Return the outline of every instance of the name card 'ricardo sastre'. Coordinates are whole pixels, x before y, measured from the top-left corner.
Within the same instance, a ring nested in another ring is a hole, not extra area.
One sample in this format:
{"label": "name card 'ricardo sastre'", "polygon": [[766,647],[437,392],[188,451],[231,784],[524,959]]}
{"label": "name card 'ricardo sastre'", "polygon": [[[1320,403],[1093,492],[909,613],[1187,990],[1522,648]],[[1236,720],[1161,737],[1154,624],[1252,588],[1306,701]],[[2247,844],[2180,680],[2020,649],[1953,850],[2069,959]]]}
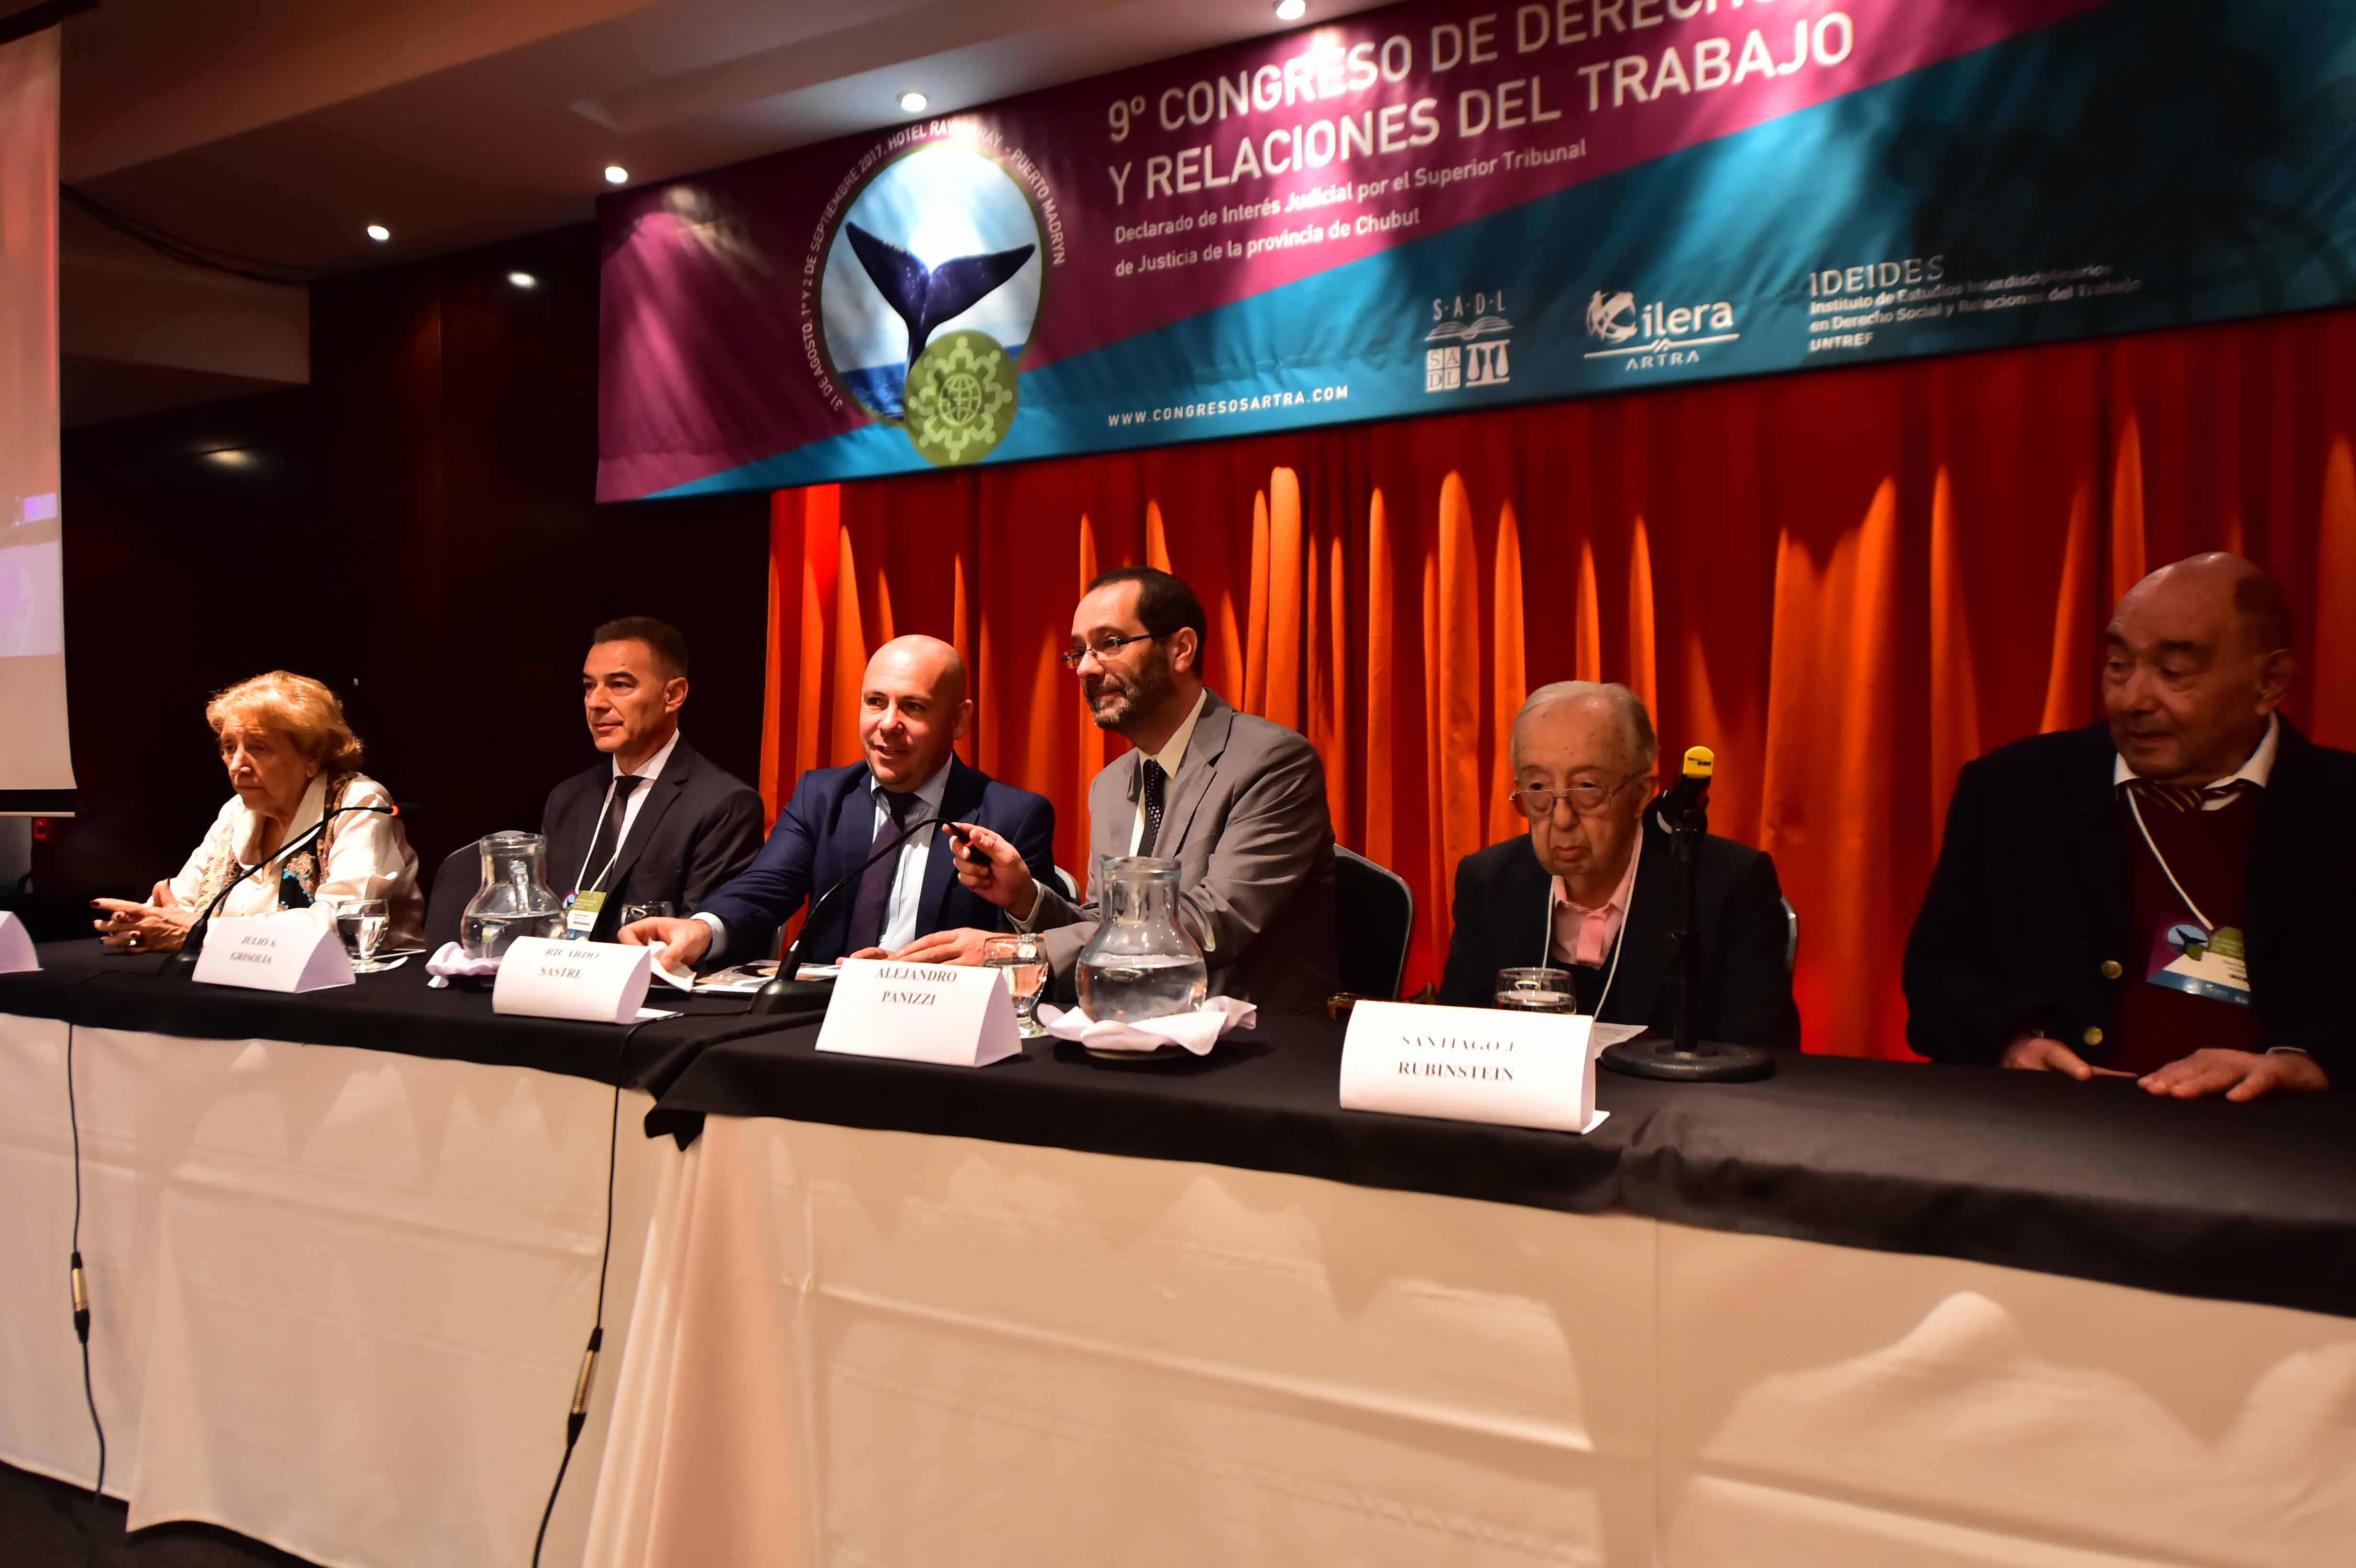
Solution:
{"label": "name card 'ricardo sastre'", "polygon": [[981,967],[916,964],[882,960],[851,960],[842,965],[817,1043],[818,1051],[965,1066],[983,1066],[1020,1052],[1011,998],[1002,971]]}
{"label": "name card 'ricardo sastre'", "polygon": [[1339,1104],[1347,1109],[1584,1133],[1594,1129],[1608,1115],[1595,1110],[1595,1045],[1591,1018],[1360,1001],[1351,1015],[1342,1065]]}

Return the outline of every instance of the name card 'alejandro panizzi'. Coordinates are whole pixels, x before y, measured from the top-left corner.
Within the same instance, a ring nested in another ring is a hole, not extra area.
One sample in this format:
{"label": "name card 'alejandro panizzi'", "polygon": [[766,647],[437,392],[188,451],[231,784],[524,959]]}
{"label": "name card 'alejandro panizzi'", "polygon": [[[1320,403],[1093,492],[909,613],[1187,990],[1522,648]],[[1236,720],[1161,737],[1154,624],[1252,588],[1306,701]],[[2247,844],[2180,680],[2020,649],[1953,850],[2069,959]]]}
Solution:
{"label": "name card 'alejandro panizzi'", "polygon": [[880,960],[851,960],[842,965],[817,1043],[818,1051],[951,1065],[983,1066],[1021,1052],[1004,973],[993,968],[901,963]]}
{"label": "name card 'alejandro panizzi'", "polygon": [[1343,1108],[1584,1133],[1600,1125],[1605,1114],[1595,1110],[1595,1050],[1590,1018],[1361,1001],[1352,1014],[1342,1065],[1340,1100]]}

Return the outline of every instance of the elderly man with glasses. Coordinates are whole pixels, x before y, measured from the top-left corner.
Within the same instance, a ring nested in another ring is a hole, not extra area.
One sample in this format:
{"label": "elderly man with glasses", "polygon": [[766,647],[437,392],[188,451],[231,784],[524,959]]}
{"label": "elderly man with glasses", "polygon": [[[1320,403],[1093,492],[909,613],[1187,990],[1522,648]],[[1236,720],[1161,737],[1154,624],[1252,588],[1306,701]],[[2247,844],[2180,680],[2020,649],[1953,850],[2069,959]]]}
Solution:
{"label": "elderly man with glasses", "polygon": [[[1269,1012],[1317,1013],[1339,984],[1334,843],[1321,760],[1298,731],[1237,711],[1205,687],[1201,668],[1206,620],[1195,593],[1178,579],[1150,567],[1107,571],[1092,583],[1076,610],[1065,664],[1075,672],[1095,724],[1121,735],[1132,748],[1097,774],[1089,795],[1093,860],[1142,854],[1178,862],[1180,917],[1204,953],[1211,992],[1252,1000]],[[1098,912],[1038,881],[1012,843],[978,825],[970,836],[977,857],[958,861],[959,880],[1023,929],[1040,929],[1059,985],[1068,987],[1076,956],[1097,927]]]}
{"label": "elderly man with glasses", "polygon": [[[1579,1009],[1609,1023],[1646,1025],[1654,1033],[1669,1033],[1676,992],[1676,896],[1667,830],[1647,808],[1657,795],[1657,741],[1643,702],[1623,686],[1569,680],[1532,692],[1515,720],[1510,741],[1515,804],[1528,823],[1528,833],[1463,858],[1457,869],[1451,944],[1440,999],[1454,1005],[1490,1006],[1499,969],[1535,966],[1568,969],[1575,978]],[[1698,871],[1702,963],[1698,1034],[1706,1040],[1796,1050],[1801,1035],[1787,966],[1788,919],[1772,859],[1767,854],[1712,835],[1703,843]]]}

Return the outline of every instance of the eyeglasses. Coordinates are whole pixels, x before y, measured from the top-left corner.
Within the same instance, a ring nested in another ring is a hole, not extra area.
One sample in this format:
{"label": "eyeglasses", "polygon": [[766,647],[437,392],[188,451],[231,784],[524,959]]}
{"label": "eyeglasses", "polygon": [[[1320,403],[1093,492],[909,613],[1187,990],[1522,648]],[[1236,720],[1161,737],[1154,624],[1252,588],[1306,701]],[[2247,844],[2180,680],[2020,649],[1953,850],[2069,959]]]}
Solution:
{"label": "eyeglasses", "polygon": [[1646,776],[1646,770],[1640,770],[1608,788],[1593,781],[1582,780],[1562,790],[1538,787],[1524,788],[1510,792],[1508,797],[1526,817],[1537,821],[1552,816],[1558,802],[1568,799],[1576,814],[1586,817],[1598,815],[1611,799],[1638,779]]}
{"label": "eyeglasses", "polygon": [[1126,637],[1107,632],[1091,644],[1076,643],[1059,656],[1060,662],[1069,670],[1076,671],[1086,657],[1094,653],[1100,664],[1108,662],[1122,648],[1133,643],[1154,640],[1162,635],[1147,633]]}

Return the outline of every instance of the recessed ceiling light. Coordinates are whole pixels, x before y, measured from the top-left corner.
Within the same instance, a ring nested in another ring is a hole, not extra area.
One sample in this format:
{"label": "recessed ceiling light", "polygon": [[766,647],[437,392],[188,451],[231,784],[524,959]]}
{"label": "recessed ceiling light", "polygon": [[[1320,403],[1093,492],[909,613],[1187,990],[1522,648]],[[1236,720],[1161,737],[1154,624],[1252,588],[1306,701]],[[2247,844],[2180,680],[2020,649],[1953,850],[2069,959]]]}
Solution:
{"label": "recessed ceiling light", "polygon": [[1275,14],[1280,20],[1285,22],[1294,22],[1303,18],[1307,9],[1306,0],[1277,0]]}
{"label": "recessed ceiling light", "polygon": [[231,447],[212,450],[203,453],[207,460],[217,465],[229,468],[241,468],[250,465],[253,460],[252,452],[243,448]]}
{"label": "recessed ceiling light", "polygon": [[367,226],[365,232],[371,240],[380,242],[388,241],[391,237],[391,230],[382,224],[372,223]]}
{"label": "recessed ceiling light", "polygon": [[924,112],[929,103],[926,95],[920,91],[910,91],[900,95],[898,101],[900,108],[905,112],[912,114]]}
{"label": "recessed ceiling light", "polygon": [[607,165],[603,171],[605,181],[611,185],[619,186],[626,184],[629,178],[628,171],[619,165]]}
{"label": "recessed ceiling light", "polygon": [[538,281],[535,275],[524,271],[513,271],[507,274],[507,281],[514,287],[519,290],[530,290],[536,287]]}

